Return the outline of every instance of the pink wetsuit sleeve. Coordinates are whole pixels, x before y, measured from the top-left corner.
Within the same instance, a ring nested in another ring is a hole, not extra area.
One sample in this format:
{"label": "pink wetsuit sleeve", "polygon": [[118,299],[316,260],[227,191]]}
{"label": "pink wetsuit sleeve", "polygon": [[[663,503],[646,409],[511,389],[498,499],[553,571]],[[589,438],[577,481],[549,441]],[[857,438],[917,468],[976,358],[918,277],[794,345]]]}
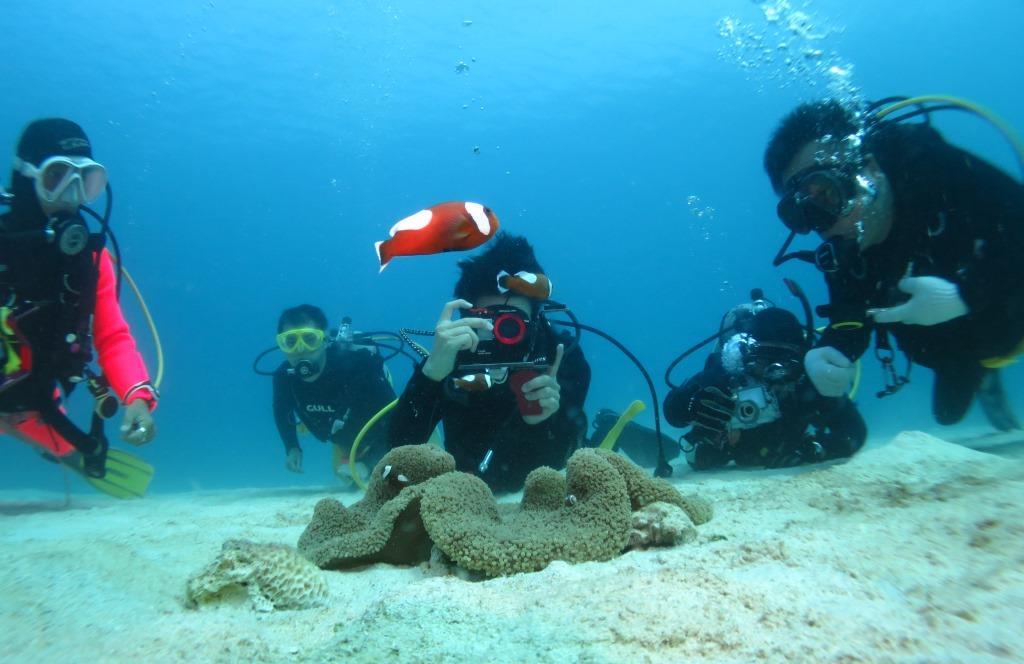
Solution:
{"label": "pink wetsuit sleeve", "polygon": [[[149,375],[120,307],[116,294],[116,280],[113,263],[105,248],[100,254],[93,334],[98,361],[113,390],[122,401],[131,389],[149,381]],[[150,402],[151,408],[155,406],[155,396],[149,388],[135,391],[131,396],[133,401],[137,398],[144,398]]]}

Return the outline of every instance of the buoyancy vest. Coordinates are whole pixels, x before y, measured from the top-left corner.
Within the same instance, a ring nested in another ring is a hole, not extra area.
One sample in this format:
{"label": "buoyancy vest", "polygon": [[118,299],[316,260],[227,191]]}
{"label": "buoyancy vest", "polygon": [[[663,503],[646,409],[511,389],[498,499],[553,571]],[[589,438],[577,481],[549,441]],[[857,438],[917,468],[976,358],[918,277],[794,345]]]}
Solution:
{"label": "buoyancy vest", "polygon": [[5,231],[5,217],[0,217],[0,312],[2,319],[0,330],[3,352],[0,368],[3,372],[0,382],[0,413],[43,411],[52,402],[54,388],[59,385],[67,394],[82,377],[93,356],[92,323],[99,272],[99,262],[104,243],[102,234],[91,234],[86,247],[76,255],[65,255],[55,246],[40,238],[27,238],[21,233],[12,234]]}

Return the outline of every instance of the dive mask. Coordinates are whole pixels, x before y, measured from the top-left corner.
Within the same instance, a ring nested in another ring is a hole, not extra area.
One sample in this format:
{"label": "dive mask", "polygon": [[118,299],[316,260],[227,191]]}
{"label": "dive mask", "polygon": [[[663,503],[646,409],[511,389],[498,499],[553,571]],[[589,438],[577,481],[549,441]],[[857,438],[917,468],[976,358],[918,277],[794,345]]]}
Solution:
{"label": "dive mask", "polygon": [[785,343],[755,342],[747,347],[747,353],[744,359],[744,369],[747,374],[765,383],[774,384],[795,382],[800,376],[803,369],[801,348]]}
{"label": "dive mask", "polygon": [[285,353],[289,353],[312,352],[318,350],[323,346],[325,338],[325,331],[318,328],[305,327],[287,330],[277,334],[276,339],[278,347]]}
{"label": "dive mask", "polygon": [[777,384],[793,382],[798,379],[803,370],[802,359],[802,349],[795,345],[784,343],[761,342],[745,332],[734,335],[726,341],[721,350],[721,363],[726,372],[734,376],[746,375],[762,383]]}
{"label": "dive mask", "polygon": [[40,201],[53,205],[57,204],[72,209],[96,199],[102,194],[107,184],[107,173],[104,166],[86,157],[70,156],[54,156],[44,160],[38,168],[31,163],[16,157],[14,161],[14,169],[22,175],[33,180],[36,193]]}
{"label": "dive mask", "polygon": [[789,229],[798,234],[807,234],[811,232],[825,232],[837,223],[840,218],[850,213],[858,201],[857,188],[859,177],[847,169],[827,168],[812,166],[794,175],[788,182],[785,190],[777,206],[777,215]]}

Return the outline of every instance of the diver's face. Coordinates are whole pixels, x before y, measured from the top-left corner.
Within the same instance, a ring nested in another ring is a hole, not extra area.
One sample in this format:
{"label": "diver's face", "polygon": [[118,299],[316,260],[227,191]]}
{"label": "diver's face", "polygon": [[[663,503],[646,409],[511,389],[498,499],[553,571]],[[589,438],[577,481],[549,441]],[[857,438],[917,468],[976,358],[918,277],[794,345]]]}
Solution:
{"label": "diver's face", "polygon": [[[829,227],[815,230],[824,241],[838,236],[855,241],[862,250],[880,243],[888,237],[892,223],[892,197],[889,181],[873,156],[869,154],[865,157],[863,167],[853,175],[853,197],[848,200],[843,211]],[[789,183],[798,175],[817,168],[827,169],[838,160],[834,155],[839,154],[839,146],[834,142],[813,141],[806,144],[796,155],[782,174],[783,182]]]}

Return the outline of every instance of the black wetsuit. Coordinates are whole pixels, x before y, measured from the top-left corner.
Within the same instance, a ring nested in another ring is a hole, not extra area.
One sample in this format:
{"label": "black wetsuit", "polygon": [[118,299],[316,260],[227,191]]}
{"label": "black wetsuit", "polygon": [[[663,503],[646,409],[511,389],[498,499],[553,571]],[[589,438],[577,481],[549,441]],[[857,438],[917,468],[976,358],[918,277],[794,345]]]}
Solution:
{"label": "black wetsuit", "polygon": [[[514,394],[506,385],[497,385],[484,392],[471,393],[455,389],[448,378],[437,383],[423,375],[422,366],[415,371],[392,414],[390,436],[392,445],[425,443],[438,422],[443,422],[445,449],[454,456],[458,470],[480,475],[494,491],[514,491],[521,488],[527,474],[542,465],[560,469],[587,434],[587,421],[582,407],[590,384],[590,366],[577,346],[564,356],[557,377],[560,388],[560,408],[551,417],[535,425],[526,424],[519,412]],[[554,357],[556,344],[560,341],[569,347],[569,337],[557,338],[549,326],[545,325],[540,328],[547,344],[547,357]],[[478,468],[489,450],[494,450],[487,469],[481,473]]]}
{"label": "black wetsuit", "polygon": [[[828,312],[832,324],[855,321],[864,327],[837,329],[830,326],[817,345],[835,347],[852,359],[861,356],[869,345],[873,328],[889,331],[912,361],[936,371],[933,410],[939,423],[955,423],[964,416],[986,372],[978,361],[1008,354],[1024,339],[1024,186],[986,162],[945,142],[938,133],[925,125],[898,125],[881,131],[866,142],[866,151],[874,155],[891,184],[894,202],[893,226],[887,239],[844,264],[838,272],[825,275],[831,299]],[[955,283],[970,312],[965,316],[933,326],[895,324],[876,327],[865,314],[866,308],[894,306],[907,298],[896,286],[903,276],[936,276]]]}
{"label": "black wetsuit", "polygon": [[[326,366],[316,380],[308,382],[287,372],[289,365],[284,361],[273,376],[273,408],[276,425],[287,451],[299,447],[296,422],[300,421],[314,437],[321,441],[330,441],[348,451],[356,435],[370,418],[396,397],[388,380],[380,356],[367,350],[347,350],[332,345],[327,352]],[[378,422],[367,434],[360,446],[359,458],[374,463],[387,451],[386,439],[387,422]]]}
{"label": "black wetsuit", "polygon": [[[821,396],[803,373],[792,387],[781,392],[778,419],[747,429],[738,429],[739,438],[734,445],[724,445],[720,448],[710,444],[700,444],[688,458],[691,466],[698,470],[721,466],[733,461],[742,466],[780,467],[851,456],[863,446],[867,434],[866,425],[855,405],[846,397],[830,398]],[[675,427],[686,427],[692,423],[689,406],[692,399],[702,388],[712,386],[734,390],[736,386],[732,384],[716,353],[708,358],[704,370],[690,378],[684,385],[669,392],[664,403],[664,418]],[[821,446],[820,455],[815,455],[811,440]]]}

